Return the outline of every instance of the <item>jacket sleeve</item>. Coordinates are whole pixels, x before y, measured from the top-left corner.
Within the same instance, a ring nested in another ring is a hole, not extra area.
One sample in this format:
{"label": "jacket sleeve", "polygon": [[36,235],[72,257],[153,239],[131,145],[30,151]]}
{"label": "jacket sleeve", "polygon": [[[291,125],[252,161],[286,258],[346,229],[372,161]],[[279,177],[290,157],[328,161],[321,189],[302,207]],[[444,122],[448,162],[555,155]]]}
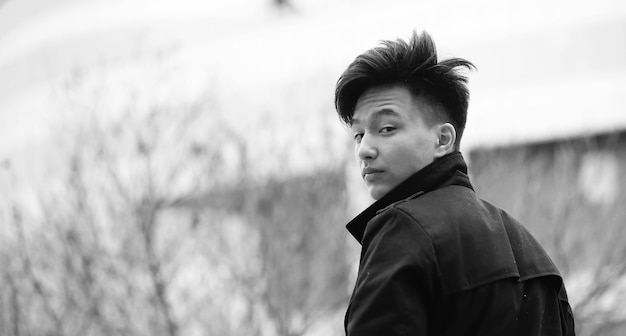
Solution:
{"label": "jacket sleeve", "polygon": [[346,316],[346,332],[348,336],[413,335],[426,335],[429,327],[428,316],[432,306],[436,280],[438,276],[437,266],[431,240],[416,221],[403,211],[392,208],[382,212],[368,223],[362,243],[361,260],[356,284]]}

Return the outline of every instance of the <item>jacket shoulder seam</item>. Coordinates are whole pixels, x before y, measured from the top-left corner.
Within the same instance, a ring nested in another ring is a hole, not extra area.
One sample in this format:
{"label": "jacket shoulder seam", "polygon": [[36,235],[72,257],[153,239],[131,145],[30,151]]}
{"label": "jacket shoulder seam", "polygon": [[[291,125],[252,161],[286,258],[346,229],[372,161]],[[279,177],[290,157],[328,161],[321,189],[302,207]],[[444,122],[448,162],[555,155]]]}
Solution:
{"label": "jacket shoulder seam", "polygon": [[405,203],[420,196],[424,194],[423,190],[418,192],[408,197],[392,203],[389,205],[377,211],[376,210],[376,214],[379,214],[383,212],[392,208],[394,208],[401,204]]}

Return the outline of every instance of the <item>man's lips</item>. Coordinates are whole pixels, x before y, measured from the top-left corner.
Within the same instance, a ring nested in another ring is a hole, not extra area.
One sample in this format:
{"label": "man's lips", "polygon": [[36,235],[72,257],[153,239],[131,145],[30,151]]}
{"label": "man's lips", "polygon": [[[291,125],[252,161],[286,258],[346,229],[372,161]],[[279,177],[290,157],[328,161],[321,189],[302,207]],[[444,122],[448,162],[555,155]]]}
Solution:
{"label": "man's lips", "polygon": [[370,178],[378,174],[383,172],[383,170],[370,167],[366,167],[362,169],[362,177],[366,179]]}

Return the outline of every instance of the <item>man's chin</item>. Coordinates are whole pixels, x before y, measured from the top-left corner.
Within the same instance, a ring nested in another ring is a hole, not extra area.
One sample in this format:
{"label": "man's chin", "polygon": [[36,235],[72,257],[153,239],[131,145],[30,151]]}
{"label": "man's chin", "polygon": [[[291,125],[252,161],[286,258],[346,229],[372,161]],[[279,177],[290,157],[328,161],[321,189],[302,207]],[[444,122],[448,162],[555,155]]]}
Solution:
{"label": "man's chin", "polygon": [[383,186],[378,186],[374,185],[368,187],[370,195],[374,200],[378,200],[384,196],[385,194],[389,192],[389,189]]}

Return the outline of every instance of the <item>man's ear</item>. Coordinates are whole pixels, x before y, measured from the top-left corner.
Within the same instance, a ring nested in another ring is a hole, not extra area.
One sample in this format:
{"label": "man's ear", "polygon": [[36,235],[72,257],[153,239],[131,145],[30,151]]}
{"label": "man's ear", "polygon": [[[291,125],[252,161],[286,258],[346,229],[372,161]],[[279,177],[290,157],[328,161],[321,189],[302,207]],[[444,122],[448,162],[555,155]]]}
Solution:
{"label": "man's ear", "polygon": [[456,131],[453,125],[449,123],[445,123],[437,126],[437,145],[435,153],[435,157],[438,158],[446,155],[455,151]]}

